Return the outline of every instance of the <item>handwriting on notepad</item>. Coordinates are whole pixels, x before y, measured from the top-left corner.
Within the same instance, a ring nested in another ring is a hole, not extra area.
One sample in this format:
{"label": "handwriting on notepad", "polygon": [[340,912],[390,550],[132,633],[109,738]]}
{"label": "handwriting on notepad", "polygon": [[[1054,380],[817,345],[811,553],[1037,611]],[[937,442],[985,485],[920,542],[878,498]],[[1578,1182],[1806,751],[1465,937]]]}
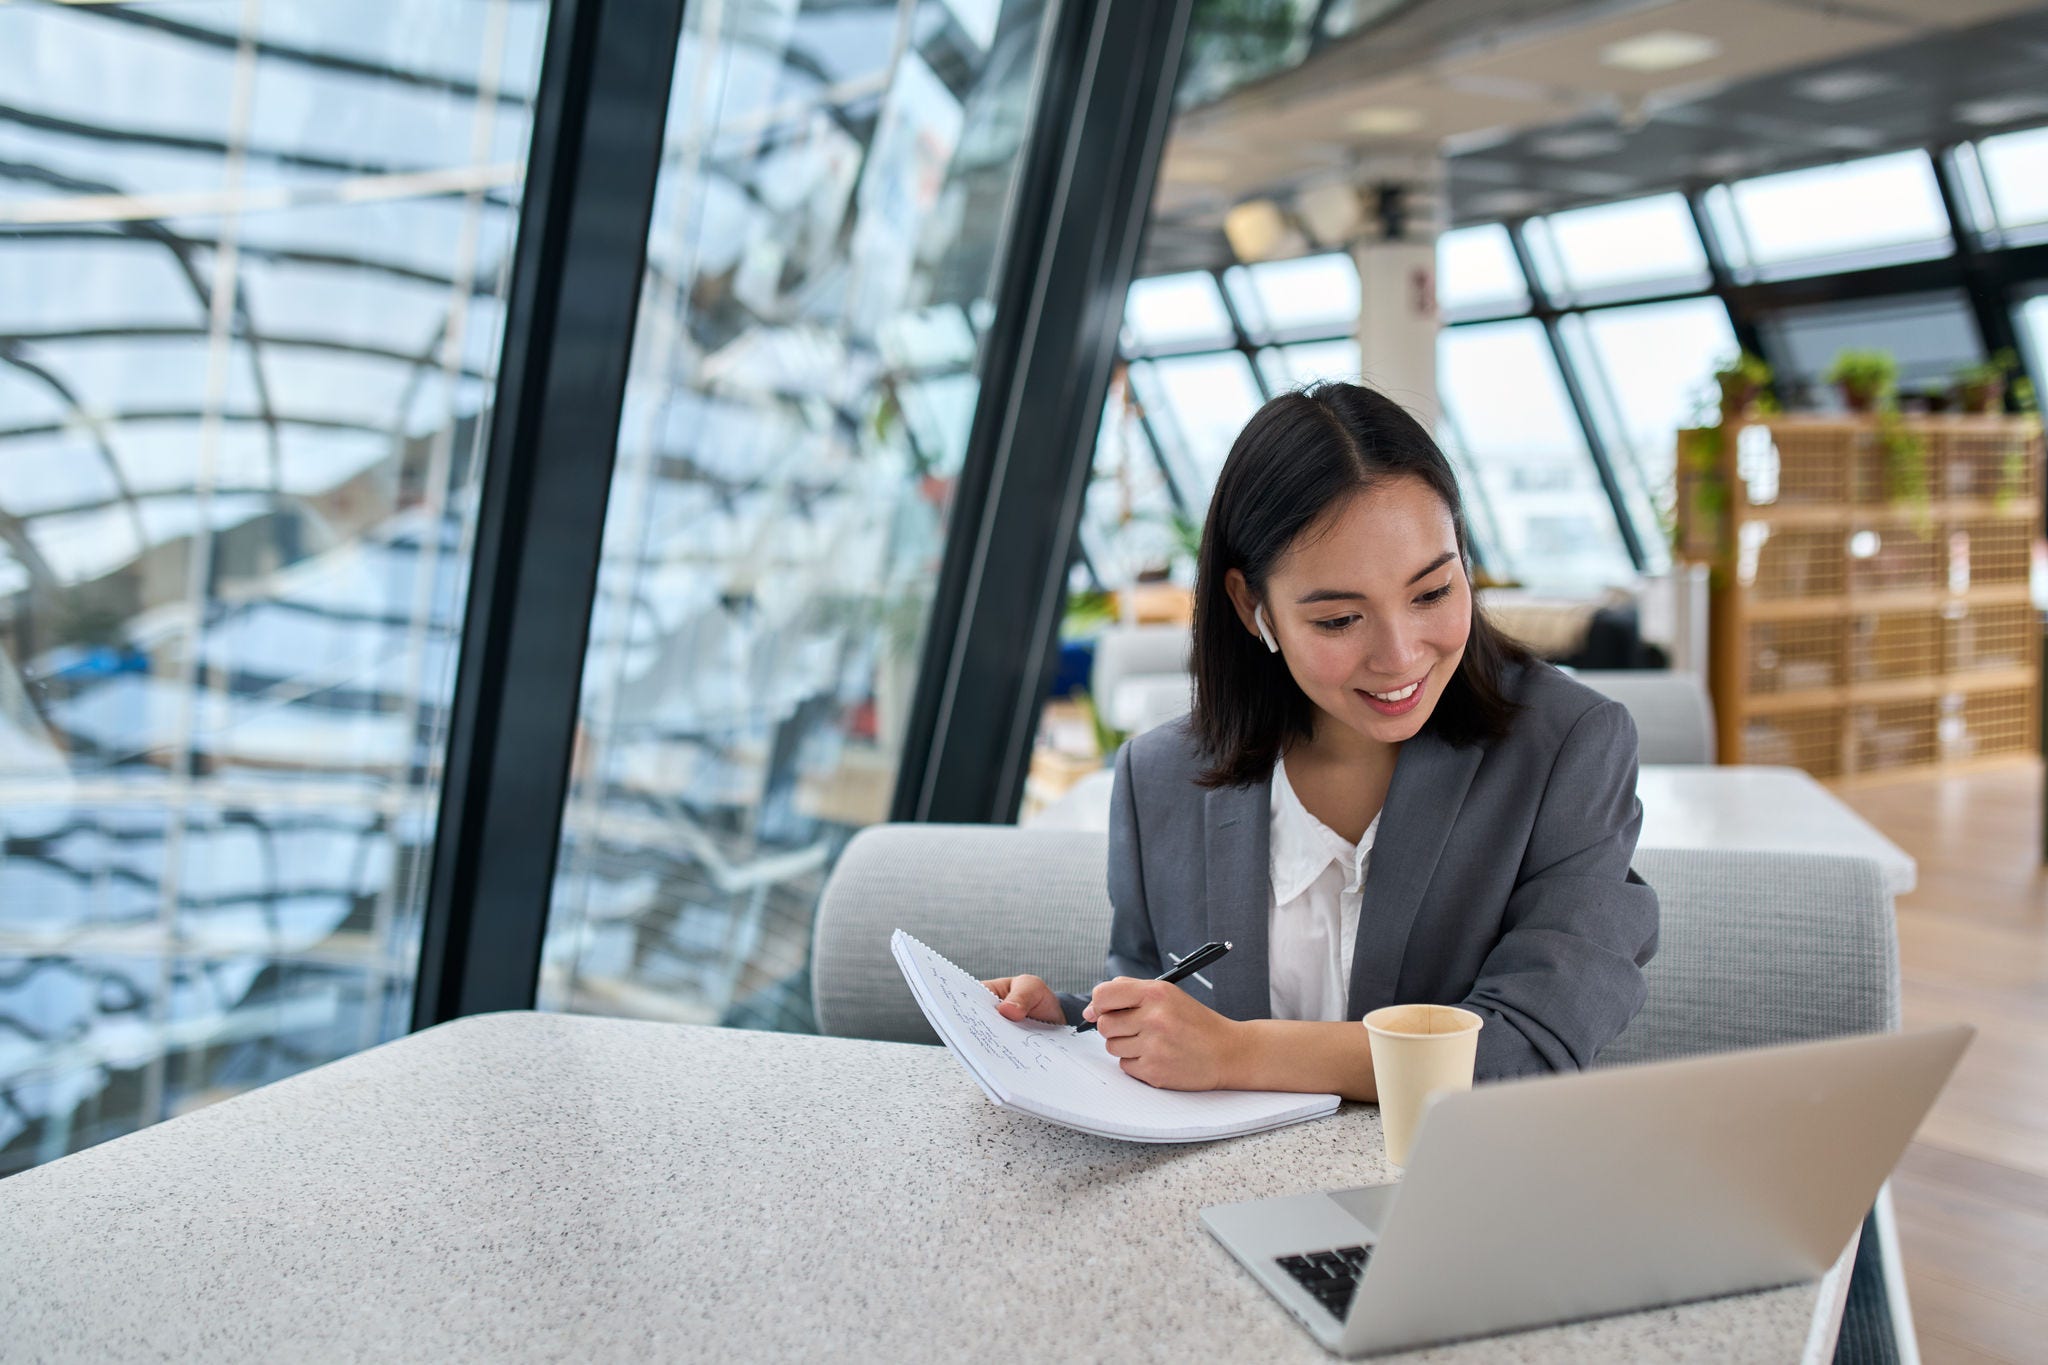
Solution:
{"label": "handwriting on notepad", "polygon": [[963,1017],[962,1023],[965,1029],[989,1056],[1006,1061],[1019,1071],[1027,1071],[1031,1069],[1024,1060],[1020,1058],[998,1039],[994,1030],[986,1019],[975,1017]]}
{"label": "handwriting on notepad", "polygon": [[[994,996],[982,987],[983,994],[988,996],[987,1010],[980,1011],[973,1010],[951,983],[941,976],[931,982],[946,998],[948,1004],[963,1028],[990,1056],[1007,1062],[1018,1071],[1027,1072],[1034,1069],[1008,1047],[998,1035],[987,1015],[994,1008]],[[1011,1022],[997,1015],[995,1019],[1007,1025]]]}
{"label": "handwriting on notepad", "polygon": [[1057,1069],[1079,1077],[1100,1088],[1106,1088],[1113,1084],[1099,1062],[1091,1064],[1090,1058],[1109,1058],[1091,1036],[1086,1040],[1063,1033],[1028,1034],[1019,1044],[1035,1053],[1042,1071],[1051,1072]]}
{"label": "handwriting on notepad", "polygon": [[944,976],[936,976],[932,980],[963,1029],[991,1059],[999,1059],[1021,1073],[1036,1072],[1049,1075],[1058,1072],[1084,1077],[1095,1087],[1105,1087],[1112,1082],[1075,1050],[1080,1046],[1092,1051],[1099,1046],[1092,1041],[1080,1042],[1061,1025],[1008,1020],[995,1011],[995,996],[980,986],[981,997],[969,1002]]}

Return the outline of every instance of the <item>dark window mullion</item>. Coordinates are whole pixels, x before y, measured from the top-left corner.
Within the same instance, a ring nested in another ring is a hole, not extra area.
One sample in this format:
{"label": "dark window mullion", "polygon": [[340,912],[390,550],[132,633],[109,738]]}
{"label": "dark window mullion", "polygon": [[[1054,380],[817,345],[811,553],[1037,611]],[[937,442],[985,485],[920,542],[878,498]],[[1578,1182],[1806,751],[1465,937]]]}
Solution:
{"label": "dark window mullion", "polygon": [[1775,368],[1782,358],[1769,354],[1757,318],[1749,312],[1747,298],[1738,298],[1725,249],[1704,205],[1704,192],[1697,190],[1687,191],[1684,197],[1708,262],[1712,293],[1720,299],[1729,316],[1732,330],[1740,349],[1763,358]]}
{"label": "dark window mullion", "polygon": [[[1274,390],[1267,382],[1257,362],[1257,347],[1224,282],[1221,271],[1212,271],[1211,278],[1232,329],[1235,349],[1243,356],[1252,373],[1254,384],[1261,396],[1262,402],[1274,397]],[[1258,287],[1254,281],[1251,286],[1255,291]]]}
{"label": "dark window mullion", "polygon": [[1929,153],[1942,203],[1949,224],[1956,259],[1961,268],[1969,301],[1987,357],[2003,350],[2018,351],[2018,338],[2012,322],[2012,301],[2009,291],[2005,289],[1970,231],[1952,163],[1945,148]]}
{"label": "dark window mullion", "polygon": [[1192,0],[1120,0],[1060,6],[1017,199],[1023,224],[1004,261],[980,394],[937,589],[892,809],[894,819],[1009,822],[1016,816],[1042,701],[1054,662],[1067,574],[1128,290],[1172,109],[1172,94]]}
{"label": "dark window mullion", "polygon": [[539,85],[479,506],[468,601],[449,722],[447,764],[432,860],[413,1015],[415,1029],[489,1010],[532,1007],[558,849],[604,523],[684,0],[553,0]]}

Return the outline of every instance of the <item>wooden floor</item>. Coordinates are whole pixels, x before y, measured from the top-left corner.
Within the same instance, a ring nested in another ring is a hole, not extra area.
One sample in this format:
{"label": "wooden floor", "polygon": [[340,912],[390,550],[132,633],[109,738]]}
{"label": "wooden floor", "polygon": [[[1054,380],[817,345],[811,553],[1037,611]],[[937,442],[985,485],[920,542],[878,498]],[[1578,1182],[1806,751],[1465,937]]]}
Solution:
{"label": "wooden floor", "polygon": [[1926,1362],[2048,1362],[2048,876],[2040,868],[2043,776],[2039,766],[1844,790],[1844,799],[1919,861],[1918,888],[1898,903],[1905,1024],[1964,1020],[1980,1028],[1978,1037],[1900,1165],[1893,1183],[1903,1258],[1923,1356]]}

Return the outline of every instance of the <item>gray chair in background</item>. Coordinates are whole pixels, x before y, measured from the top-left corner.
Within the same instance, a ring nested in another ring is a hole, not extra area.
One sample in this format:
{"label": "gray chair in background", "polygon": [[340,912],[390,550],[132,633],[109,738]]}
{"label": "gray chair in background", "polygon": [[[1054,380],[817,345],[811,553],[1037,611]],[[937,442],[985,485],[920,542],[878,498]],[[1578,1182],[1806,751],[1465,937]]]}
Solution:
{"label": "gray chair in background", "polygon": [[1190,627],[1176,624],[1118,625],[1106,626],[1094,642],[1089,688],[1099,716],[1112,728],[1135,733],[1186,713],[1192,704],[1192,679],[1189,668]]}
{"label": "gray chair in background", "polygon": [[1106,836],[1098,832],[977,825],[899,824],[866,828],[848,844],[824,888],[817,913],[812,956],[813,1003],[819,1031],[828,1035],[927,1043],[938,1041],[901,977],[889,947],[890,934],[899,927],[980,979],[1029,971],[1063,991],[1087,991],[1100,981],[1111,920],[1106,888]]}
{"label": "gray chair in background", "polygon": [[1573,674],[1582,683],[1623,704],[1637,724],[1640,762],[1662,764],[1713,764],[1716,760],[1716,736],[1713,712],[1707,692],[1695,674],[1663,670],[1579,670]]}
{"label": "gray chair in background", "polygon": [[[1599,1065],[1657,1061],[1698,1053],[1895,1029],[1900,1015],[1894,903],[1878,864],[1864,859],[1800,853],[1641,850],[1634,867],[1660,893],[1660,949],[1648,968],[1650,1002],[1599,1059]],[[848,844],[821,897],[813,943],[812,986],[817,1027],[826,1034],[909,1042],[936,1042],[893,961],[888,944],[892,930],[903,928],[977,978],[1031,971],[1062,991],[1087,991],[1099,980],[1111,917],[1106,890],[1106,836],[1098,832],[984,826],[890,825],[866,829]],[[1836,1361],[1917,1361],[1886,1191],[1866,1228]]]}

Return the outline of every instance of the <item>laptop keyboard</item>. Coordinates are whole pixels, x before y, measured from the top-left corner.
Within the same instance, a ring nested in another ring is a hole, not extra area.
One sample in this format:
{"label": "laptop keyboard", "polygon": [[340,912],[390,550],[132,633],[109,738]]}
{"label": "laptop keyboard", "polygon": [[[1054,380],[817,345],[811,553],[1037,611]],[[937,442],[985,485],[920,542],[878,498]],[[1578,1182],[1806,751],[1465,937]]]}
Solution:
{"label": "laptop keyboard", "polygon": [[1278,1264],[1341,1321],[1345,1319],[1359,1280],[1371,1256],[1371,1248],[1364,1246],[1347,1246],[1325,1251],[1276,1258]]}

